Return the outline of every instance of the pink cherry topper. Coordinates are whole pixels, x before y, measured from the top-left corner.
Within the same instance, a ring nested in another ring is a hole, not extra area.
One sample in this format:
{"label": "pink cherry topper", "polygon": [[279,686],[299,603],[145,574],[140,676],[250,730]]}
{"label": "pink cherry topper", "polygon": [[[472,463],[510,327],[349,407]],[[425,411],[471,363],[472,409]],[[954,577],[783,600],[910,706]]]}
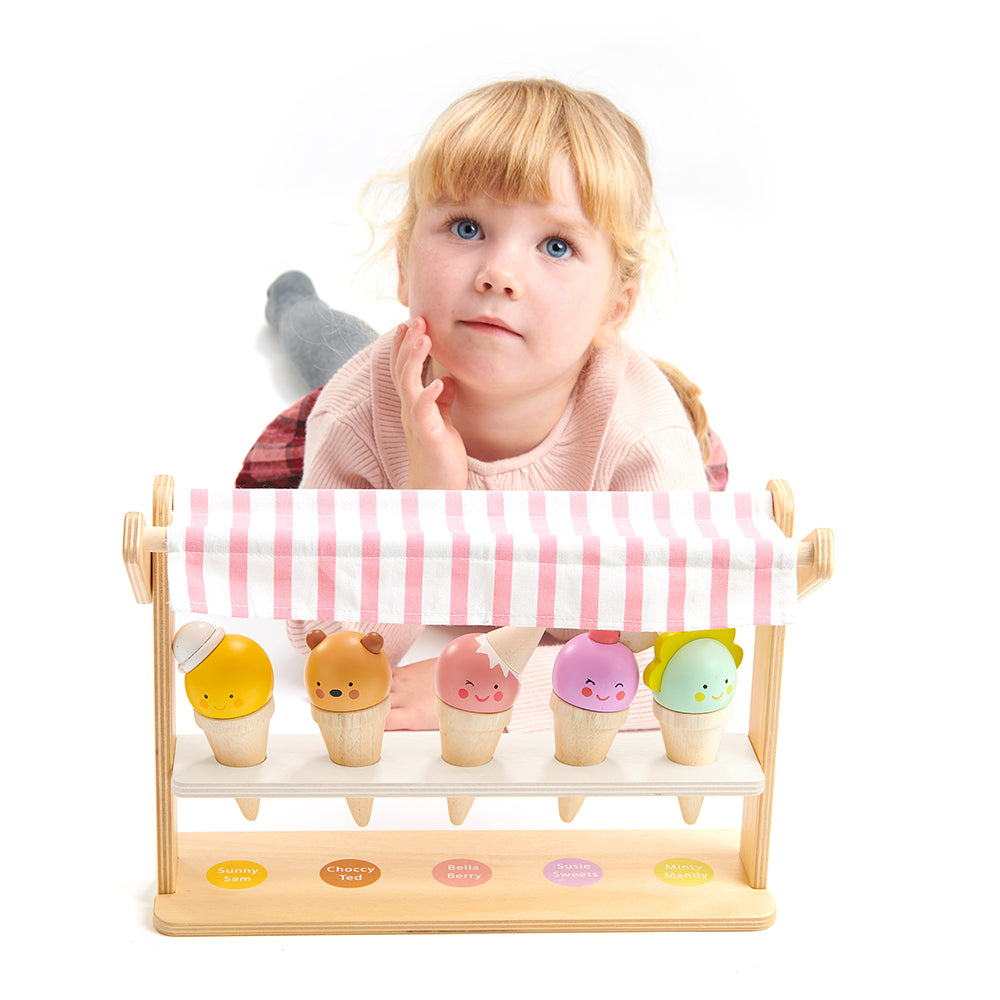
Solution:
{"label": "pink cherry topper", "polygon": [[458,637],[444,648],[438,658],[435,670],[435,692],[442,702],[455,708],[474,713],[491,714],[503,712],[511,708],[519,691],[520,684],[518,675],[500,663],[494,666],[489,655],[482,651],[484,633],[470,633]]}
{"label": "pink cherry topper", "polygon": [[552,680],[553,690],[560,699],[575,707],[603,713],[617,712],[629,707],[638,690],[639,674],[636,659],[631,650],[618,641],[619,632],[595,630],[570,639],[559,651],[553,664]]}

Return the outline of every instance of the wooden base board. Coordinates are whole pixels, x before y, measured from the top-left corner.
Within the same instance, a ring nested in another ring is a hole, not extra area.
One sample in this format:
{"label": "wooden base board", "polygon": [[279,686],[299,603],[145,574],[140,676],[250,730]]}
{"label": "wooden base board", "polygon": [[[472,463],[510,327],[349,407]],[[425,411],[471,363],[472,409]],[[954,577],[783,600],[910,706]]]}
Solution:
{"label": "wooden base board", "polygon": [[[435,932],[760,931],[774,923],[775,907],[770,892],[749,887],[739,857],[739,834],[732,831],[454,831],[184,833],[180,835],[177,892],[155,898],[154,925],[163,934],[174,936],[348,934]],[[207,875],[238,887],[243,879],[259,880],[261,867],[267,872],[263,881],[240,889],[212,885]]]}

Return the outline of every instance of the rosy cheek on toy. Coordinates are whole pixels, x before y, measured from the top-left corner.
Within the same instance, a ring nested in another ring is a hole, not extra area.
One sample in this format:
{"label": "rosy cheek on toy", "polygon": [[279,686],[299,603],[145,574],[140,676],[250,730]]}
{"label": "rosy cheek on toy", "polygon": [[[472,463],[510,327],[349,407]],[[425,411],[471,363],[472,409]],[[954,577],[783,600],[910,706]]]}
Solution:
{"label": "rosy cheek on toy", "polygon": [[581,690],[582,696],[587,698],[592,697],[594,693],[592,687],[585,685]]}

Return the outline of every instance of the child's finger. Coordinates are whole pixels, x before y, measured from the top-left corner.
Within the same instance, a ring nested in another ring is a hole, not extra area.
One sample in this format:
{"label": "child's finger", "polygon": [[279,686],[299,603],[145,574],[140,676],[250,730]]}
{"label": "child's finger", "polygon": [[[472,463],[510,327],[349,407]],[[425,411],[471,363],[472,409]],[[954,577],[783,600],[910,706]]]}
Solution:
{"label": "child's finger", "polygon": [[409,337],[410,327],[406,322],[398,326],[394,333],[390,358],[391,370],[395,383],[399,384],[401,372],[408,354],[410,341]]}
{"label": "child's finger", "polygon": [[422,387],[420,391],[414,398],[411,413],[415,423],[427,432],[440,426],[441,422],[440,398],[446,387],[441,379],[435,379],[426,387]]}
{"label": "child's finger", "polygon": [[424,363],[429,355],[431,346],[430,339],[421,331],[423,327],[410,327],[399,339],[398,345],[394,344],[393,378],[402,401],[412,404],[423,390],[422,377]]}

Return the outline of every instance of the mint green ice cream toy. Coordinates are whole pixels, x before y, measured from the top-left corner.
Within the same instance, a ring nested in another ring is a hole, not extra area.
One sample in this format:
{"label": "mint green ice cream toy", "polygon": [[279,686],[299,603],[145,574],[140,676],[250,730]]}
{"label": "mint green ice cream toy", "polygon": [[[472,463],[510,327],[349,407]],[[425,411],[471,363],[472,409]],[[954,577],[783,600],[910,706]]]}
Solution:
{"label": "mint green ice cream toy", "polygon": [[735,692],[737,669],[743,657],[743,650],[735,644],[735,628],[683,633],[662,633],[654,643],[654,658],[644,672],[643,681],[652,690],[654,699],[653,712],[659,722],[668,758],[677,763],[700,766],[712,763],[717,757],[726,723],[732,714],[732,699]]}

